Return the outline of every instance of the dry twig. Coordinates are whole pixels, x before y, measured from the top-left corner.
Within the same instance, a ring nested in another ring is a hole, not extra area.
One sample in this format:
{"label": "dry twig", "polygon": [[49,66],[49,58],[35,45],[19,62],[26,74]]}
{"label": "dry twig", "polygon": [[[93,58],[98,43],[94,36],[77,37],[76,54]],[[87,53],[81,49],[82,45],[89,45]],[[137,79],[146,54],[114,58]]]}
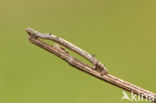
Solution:
{"label": "dry twig", "polygon": [[[65,61],[70,65],[76,68],[93,76],[100,79],[105,81],[113,85],[123,89],[127,91],[132,92],[140,96],[142,96],[146,99],[153,100],[153,102],[156,102],[156,94],[144,89],[132,84],[118,78],[108,73],[108,72],[105,66],[93,56],[88,53],[80,48],[65,40],[57,36],[53,35],[49,34],[51,33],[43,34],[30,28],[27,28],[26,30],[29,36],[29,41],[38,46],[54,54]],[[69,49],[75,52],[83,57],[89,61],[95,66],[91,67],[88,65],[70,55],[65,49],[59,46],[59,44],[64,46]],[[46,43],[38,39],[39,38],[51,40],[55,42],[57,43],[53,45],[51,45]]]}

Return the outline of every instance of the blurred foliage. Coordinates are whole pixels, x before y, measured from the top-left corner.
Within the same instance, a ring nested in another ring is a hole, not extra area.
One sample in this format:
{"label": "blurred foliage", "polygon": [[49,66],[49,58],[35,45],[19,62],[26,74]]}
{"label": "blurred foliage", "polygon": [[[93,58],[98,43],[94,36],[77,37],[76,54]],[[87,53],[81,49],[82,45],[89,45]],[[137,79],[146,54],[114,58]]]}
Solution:
{"label": "blurred foliage", "polygon": [[57,57],[38,47],[30,43],[29,42],[25,30],[27,27],[31,27],[44,33],[49,32],[64,38],[92,54],[96,54],[96,57],[106,65],[110,73],[123,79],[150,90],[156,93],[156,84],[155,80],[156,68],[155,61],[156,63],[156,39],[156,18],[156,0],[128,0],[130,1],[122,0],[0,0],[0,32],[1,36],[0,41],[0,83],[0,102],[3,103],[96,103],[94,102],[101,103],[105,102],[112,103],[121,103],[122,90],[104,82],[83,73],[71,67]]}

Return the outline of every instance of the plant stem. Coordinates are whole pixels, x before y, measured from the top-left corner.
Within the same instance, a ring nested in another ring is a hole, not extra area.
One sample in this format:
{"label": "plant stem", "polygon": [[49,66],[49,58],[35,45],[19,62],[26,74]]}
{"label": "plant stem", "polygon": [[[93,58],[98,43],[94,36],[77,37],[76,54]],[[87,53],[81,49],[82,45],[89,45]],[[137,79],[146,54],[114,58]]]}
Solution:
{"label": "plant stem", "polygon": [[[108,72],[105,66],[99,61],[94,57],[85,51],[76,46],[69,42],[61,38],[54,35],[46,34],[39,33],[38,31],[34,31],[34,30],[30,28],[26,28],[28,29],[26,30],[29,35],[29,41],[38,46],[54,54],[65,61],[70,65],[78,69],[95,77],[102,80],[107,82],[113,85],[123,89],[127,91],[132,92],[137,95],[142,96],[146,99],[147,99],[151,100],[153,97],[153,102],[155,102],[156,103],[156,94],[144,89],[137,86],[114,76],[108,73]],[[39,38],[51,40],[64,46],[75,52],[85,58],[92,63],[96,67],[90,67],[90,66],[86,64],[74,57],[69,54],[65,49],[61,47],[57,44],[51,45],[44,42],[38,39]],[[100,71],[97,69],[98,67],[100,70]],[[103,72],[105,73],[102,73]]]}

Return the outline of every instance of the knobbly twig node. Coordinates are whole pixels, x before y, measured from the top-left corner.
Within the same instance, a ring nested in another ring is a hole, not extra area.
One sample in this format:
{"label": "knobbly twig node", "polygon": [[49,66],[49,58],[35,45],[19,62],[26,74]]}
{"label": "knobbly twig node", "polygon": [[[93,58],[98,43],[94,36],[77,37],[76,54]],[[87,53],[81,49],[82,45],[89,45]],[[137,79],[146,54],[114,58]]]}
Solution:
{"label": "knobbly twig node", "polygon": [[[65,40],[60,37],[53,35],[49,33],[47,33],[43,34],[30,28],[27,28],[26,31],[28,33],[29,37],[29,41],[34,44],[50,52],[67,62],[69,65],[89,74],[97,78],[107,82],[113,85],[123,89],[127,91],[132,92],[137,95],[141,96],[146,99],[151,100],[151,101],[156,103],[156,94],[144,89],[137,86],[121,79],[114,76],[110,74],[109,73],[106,67],[99,61],[95,58],[95,56],[90,54],[82,49],[71,43]],[[93,64],[93,67],[92,67],[76,58],[70,55],[70,53],[64,48],[60,46],[61,45],[67,48],[81,56],[86,59]],[[52,45],[51,45],[39,39],[44,39],[53,41],[56,44]]]}

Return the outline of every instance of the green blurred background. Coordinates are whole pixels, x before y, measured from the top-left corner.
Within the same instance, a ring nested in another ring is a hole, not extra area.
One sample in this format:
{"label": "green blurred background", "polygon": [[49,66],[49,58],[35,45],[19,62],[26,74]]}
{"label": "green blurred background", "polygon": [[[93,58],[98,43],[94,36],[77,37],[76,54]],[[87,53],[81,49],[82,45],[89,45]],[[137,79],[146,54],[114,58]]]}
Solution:
{"label": "green blurred background", "polygon": [[126,103],[129,101],[121,101],[122,93],[122,89],[120,89],[86,74],[71,67],[66,63],[57,57],[38,47],[32,44],[28,41],[28,37],[25,31],[26,27],[31,27],[44,33],[50,32],[63,38],[77,45],[92,54],[96,53],[96,57],[106,65],[110,73],[123,79],[147,89],[156,93],[156,84],[155,80],[156,68],[156,39],[156,1],[154,0],[0,0],[0,59],[0,103],[106,103],[120,103],[124,102]]}

